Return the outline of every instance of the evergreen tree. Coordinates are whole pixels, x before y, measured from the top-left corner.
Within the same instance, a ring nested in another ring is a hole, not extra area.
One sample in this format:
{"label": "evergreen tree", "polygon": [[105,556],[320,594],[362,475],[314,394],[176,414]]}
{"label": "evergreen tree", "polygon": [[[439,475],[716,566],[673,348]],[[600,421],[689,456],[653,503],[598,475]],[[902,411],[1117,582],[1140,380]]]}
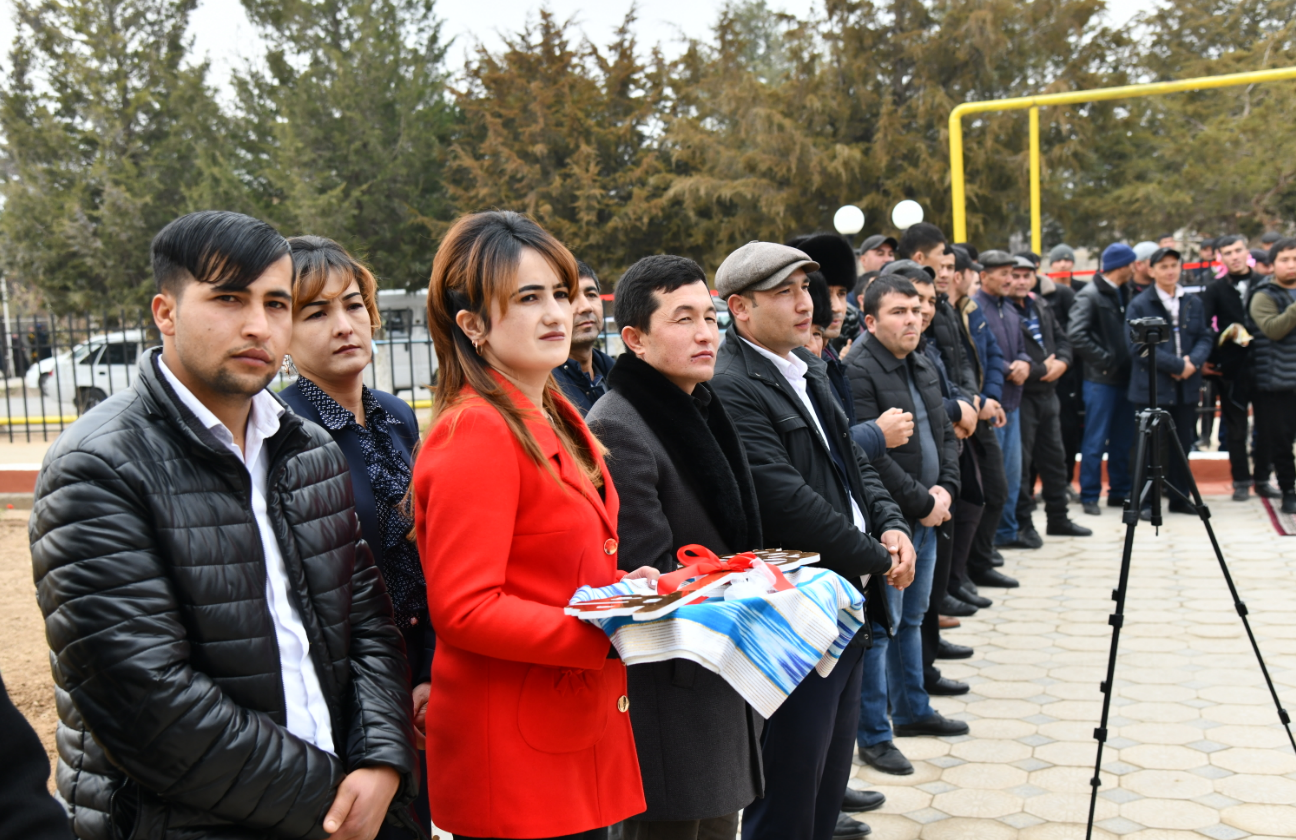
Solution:
{"label": "evergreen tree", "polygon": [[145,302],[151,287],[149,244],[156,231],[177,215],[199,207],[212,169],[201,153],[221,137],[221,116],[204,81],[207,66],[183,66],[188,45],[183,37],[196,0],[14,0],[17,33],[11,52],[12,68],[0,91],[1,187],[5,206],[0,218],[1,259],[10,277],[40,289],[49,305],[61,310],[82,310]]}
{"label": "evergreen tree", "polygon": [[235,81],[239,94],[238,138],[240,175],[253,192],[264,215],[288,234],[313,234],[331,237],[369,262],[384,286],[426,287],[435,241],[449,214],[442,177],[446,144],[455,119],[445,94],[444,47],[431,0],[246,0],[245,5],[270,45],[264,72],[250,72]]}
{"label": "evergreen tree", "polygon": [[570,22],[560,22],[542,7],[538,21],[505,38],[505,47],[498,55],[480,48],[465,70],[466,82],[455,98],[464,122],[452,150],[451,194],[459,212],[470,212],[498,208],[526,211],[602,275],[615,275],[643,256],[675,247],[684,231],[668,211],[664,194],[670,179],[654,140],[663,93],[661,60],[649,66],[636,53],[631,10],[607,49],[573,41]]}

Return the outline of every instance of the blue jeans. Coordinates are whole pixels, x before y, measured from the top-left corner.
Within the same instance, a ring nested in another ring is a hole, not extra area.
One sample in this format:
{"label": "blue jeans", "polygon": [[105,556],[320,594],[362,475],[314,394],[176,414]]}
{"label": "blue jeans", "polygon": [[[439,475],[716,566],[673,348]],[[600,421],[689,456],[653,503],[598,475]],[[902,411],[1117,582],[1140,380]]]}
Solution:
{"label": "blue jeans", "polygon": [[1126,387],[1084,381],[1083,396],[1085,407],[1085,429],[1081,448],[1080,493],[1082,502],[1097,502],[1102,490],[1101,467],[1103,455],[1106,450],[1110,496],[1129,498],[1131,488],[1131,478],[1129,470],[1130,451],[1135,431],[1134,409],[1128,400]]}
{"label": "blue jeans", "polygon": [[888,638],[884,627],[876,621],[873,625],[873,647],[865,652],[857,741],[862,748],[892,739],[892,731],[887,719],[888,705],[896,725],[914,723],[934,714],[924,685],[921,626],[929,604],[936,559],[936,536],[934,528],[919,525],[915,529],[913,539],[916,555],[916,571],[913,583],[903,591],[887,586],[887,605],[895,636]]}
{"label": "blue jeans", "polygon": [[1007,422],[1003,427],[994,429],[1002,450],[1007,483],[1008,497],[995,536],[996,545],[1016,540],[1018,524],[1016,517],[1017,500],[1021,489],[1022,457],[1020,418],[1020,408],[1006,412]]}

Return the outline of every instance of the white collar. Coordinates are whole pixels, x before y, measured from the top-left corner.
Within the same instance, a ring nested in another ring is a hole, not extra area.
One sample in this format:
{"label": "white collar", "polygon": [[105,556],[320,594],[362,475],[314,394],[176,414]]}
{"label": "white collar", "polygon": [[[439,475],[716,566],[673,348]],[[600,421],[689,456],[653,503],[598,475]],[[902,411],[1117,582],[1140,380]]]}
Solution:
{"label": "white collar", "polygon": [[1163,291],[1160,286],[1154,284],[1158,297],[1164,302],[1168,303],[1172,301],[1176,301],[1184,296],[1185,292],[1182,286],[1177,284],[1173,295],[1168,294]]}
{"label": "white collar", "polygon": [[[159,353],[158,360],[159,368],[184,405],[192,411],[202,425],[217,436],[225,444],[233,443],[233,435],[220,419],[187,388],[169,368]],[[261,390],[252,398],[248,421],[247,437],[255,434],[262,439],[268,439],[278,432],[282,415],[286,410],[267,390]]]}
{"label": "white collar", "polygon": [[738,337],[757,352],[774,363],[780,372],[788,379],[803,379],[809,368],[808,364],[794,353],[789,353],[787,357],[778,356],[771,351],[754,343],[739,335]]}

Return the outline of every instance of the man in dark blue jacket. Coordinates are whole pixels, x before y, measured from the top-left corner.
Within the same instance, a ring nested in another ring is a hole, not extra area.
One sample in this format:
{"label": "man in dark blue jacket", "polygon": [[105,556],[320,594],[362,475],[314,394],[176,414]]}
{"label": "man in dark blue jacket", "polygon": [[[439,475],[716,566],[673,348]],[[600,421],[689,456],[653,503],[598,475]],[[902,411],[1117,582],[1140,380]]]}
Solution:
{"label": "man in dark blue jacket", "polygon": [[[1181,272],[1181,254],[1174,248],[1159,248],[1148,260],[1154,284],[1132,300],[1126,312],[1127,322],[1140,318],[1160,317],[1170,325],[1170,340],[1153,348],[1136,347],[1130,340],[1132,364],[1128,397],[1137,412],[1151,405],[1148,376],[1149,356],[1154,354],[1157,383],[1157,405],[1171,413],[1179,445],[1185,453],[1189,452],[1196,437],[1194,425],[1201,380],[1201,368],[1209,357],[1213,344],[1213,333],[1205,324],[1203,304],[1198,296],[1186,294],[1179,284]],[[1161,465],[1168,465],[1169,481],[1187,496],[1189,486],[1188,477],[1180,460],[1163,446],[1160,458]],[[1195,513],[1191,506],[1179,499],[1171,498],[1169,508],[1172,512]],[[1150,500],[1144,502],[1142,513],[1145,519],[1150,518]],[[1135,487],[1132,492],[1139,493],[1142,488]]]}
{"label": "man in dark blue jacket", "polygon": [[1019,317],[1006,293],[1012,282],[1012,271],[1018,259],[1004,251],[992,250],[981,253],[979,261],[985,268],[981,276],[981,289],[974,295],[1003,353],[1004,384],[1001,403],[1007,419],[996,431],[1003,454],[1007,488],[1007,498],[995,535],[996,545],[1024,548],[1039,548],[1043,543],[1037,538],[1024,540],[1019,533],[1016,516],[1016,505],[1021,483],[1021,450],[1020,409],[1022,388],[1030,369],[1030,358],[1025,349]]}
{"label": "man in dark blue jacket", "polygon": [[615,360],[596,345],[603,328],[603,304],[599,281],[591,268],[583,262],[578,262],[580,284],[578,296],[573,302],[574,323],[569,360],[553,371],[554,377],[568,399],[584,417],[595,402],[607,392],[605,378],[611,370]]}
{"label": "man in dark blue jacket", "polygon": [[978,462],[982,494],[982,513],[975,530],[964,564],[956,553],[951,573],[950,595],[966,602],[969,595],[981,600],[973,606],[989,606],[989,599],[982,599],[974,590],[977,585],[1014,587],[1018,582],[995,569],[997,552],[993,547],[994,535],[1007,500],[1007,481],[1002,450],[995,431],[1006,423],[1006,415],[1000,402],[1004,383],[1003,353],[979,306],[969,295],[982,267],[963,246],[954,245],[955,273],[948,290],[949,301],[958,312],[966,356],[974,368],[981,399],[978,428],[971,448]]}

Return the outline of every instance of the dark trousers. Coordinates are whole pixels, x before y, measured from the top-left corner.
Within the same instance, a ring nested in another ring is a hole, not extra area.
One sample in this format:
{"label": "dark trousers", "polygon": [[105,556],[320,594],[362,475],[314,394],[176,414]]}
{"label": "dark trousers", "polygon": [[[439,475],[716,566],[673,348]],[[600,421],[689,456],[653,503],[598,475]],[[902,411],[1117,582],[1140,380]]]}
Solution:
{"label": "dark trousers", "polygon": [[968,572],[968,560],[974,538],[983,515],[984,505],[960,499],[956,502],[954,514],[954,542],[949,585],[950,590],[964,583],[970,583]]}
{"label": "dark trousers", "polygon": [[1296,391],[1259,391],[1254,394],[1253,403],[1258,446],[1257,461],[1261,461],[1262,453],[1267,463],[1271,463],[1280,489],[1285,493],[1296,492],[1296,457],[1293,453],[1293,448],[1296,444]]}
{"label": "dark trousers", "polygon": [[1008,488],[1004,467],[1004,457],[993,428],[987,421],[980,421],[978,425],[976,438],[982,448],[983,455],[979,461],[985,505],[973,539],[967,562],[968,571],[975,573],[993,568],[991,561],[994,539],[1008,496]]}
{"label": "dark trousers", "polygon": [[923,664],[925,681],[932,682],[940,678],[940,671],[935,667],[936,649],[940,642],[939,615],[940,603],[949,586],[954,547],[953,543],[955,520],[953,518],[935,528],[936,548],[936,559],[928,609],[921,626]]}
{"label": "dark trousers", "polygon": [[1204,377],[1202,379],[1199,419],[1199,444],[1204,448],[1208,445],[1215,425],[1215,413],[1218,400],[1218,377]]}
{"label": "dark trousers", "polygon": [[[1075,478],[1077,458],[1082,443],[1085,418],[1083,398],[1080,393],[1080,383],[1078,379],[1074,383],[1060,382],[1057,393],[1059,402],[1059,423],[1064,455],[1064,470],[1067,483],[1073,482]],[[1066,380],[1070,375],[1069,371],[1062,379]]]}
{"label": "dark trousers", "polygon": [[1236,483],[1251,484],[1252,476],[1248,456],[1249,420],[1248,416],[1249,400],[1244,388],[1234,383],[1222,380],[1220,384],[1220,413],[1227,435],[1227,443],[1232,479]]}
{"label": "dark trousers", "polygon": [[[1194,424],[1196,413],[1196,405],[1170,405],[1161,407],[1169,413],[1175,425],[1175,433],[1177,440],[1171,438],[1168,434],[1160,436],[1160,450],[1159,459],[1167,477],[1167,481],[1190,499],[1188,475],[1183,463],[1176,453],[1170,450],[1169,446],[1176,443],[1185,454],[1189,452],[1196,439]],[[1176,497],[1168,494],[1162,501],[1172,503],[1177,507],[1185,503]],[[1139,439],[1136,433],[1134,444],[1135,450],[1131,452],[1131,473],[1136,465],[1133,463]],[[1135,404],[1134,408],[1137,413],[1149,407],[1145,404]],[[1150,507],[1150,498],[1145,497],[1142,502],[1142,507]],[[1132,493],[1143,493],[1143,487],[1134,487]],[[1145,469],[1145,481],[1148,474]]]}
{"label": "dark trousers", "polygon": [[1020,411],[1021,423],[1023,492],[1019,493],[1016,514],[1019,528],[1032,527],[1030,493],[1034,484],[1027,484],[1037,472],[1041,479],[1043,497],[1047,521],[1055,522],[1067,519],[1067,509],[1065,460],[1060,423],[1060,402],[1055,393],[1024,393]]}
{"label": "dark trousers", "polygon": [[686,821],[652,821],[628,820],[621,824],[622,832],[622,840],[736,840],[739,823],[739,813],[735,813],[724,816],[706,819]]}
{"label": "dark trousers", "polygon": [[762,737],[765,795],[743,811],[742,840],[831,840],[853,766],[852,759],[860,712],[863,648],[853,644],[847,647],[831,674],[826,679],[813,670],[790,695],[766,723]]}

